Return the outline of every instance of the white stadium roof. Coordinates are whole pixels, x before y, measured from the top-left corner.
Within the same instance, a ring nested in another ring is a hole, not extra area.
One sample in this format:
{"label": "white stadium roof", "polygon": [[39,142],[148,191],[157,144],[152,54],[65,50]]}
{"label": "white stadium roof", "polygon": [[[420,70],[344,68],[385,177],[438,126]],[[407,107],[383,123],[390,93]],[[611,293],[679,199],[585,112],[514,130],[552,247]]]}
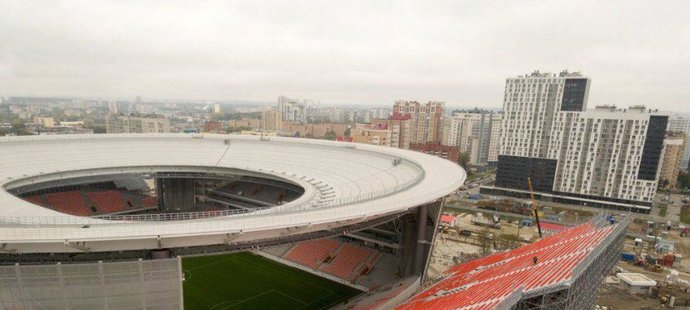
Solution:
{"label": "white stadium roof", "polygon": [[[120,135],[35,136],[0,138],[0,243],[17,252],[75,251],[74,243],[86,242],[92,251],[154,248],[162,246],[186,246],[221,243],[232,234],[245,239],[279,236],[294,233],[295,227],[307,231],[346,225],[400,212],[441,198],[461,186],[466,176],[462,168],[447,160],[412,151],[368,145],[317,140],[272,137],[266,138],[233,135],[128,134]],[[220,168],[240,170],[247,173],[267,174],[296,183],[305,189],[304,195],[294,201],[268,209],[247,214],[178,221],[122,221],[104,220],[67,215],[31,203],[8,193],[7,189],[42,181],[106,173],[172,169],[213,171]],[[396,158],[402,159],[399,165],[392,164]]]}

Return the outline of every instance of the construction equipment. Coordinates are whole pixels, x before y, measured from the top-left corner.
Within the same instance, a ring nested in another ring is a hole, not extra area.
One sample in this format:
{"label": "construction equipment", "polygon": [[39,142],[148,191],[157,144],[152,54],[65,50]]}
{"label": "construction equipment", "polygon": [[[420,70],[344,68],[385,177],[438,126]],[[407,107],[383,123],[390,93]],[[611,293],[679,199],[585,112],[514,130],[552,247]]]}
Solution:
{"label": "construction equipment", "polygon": [[528,184],[530,195],[531,198],[533,211],[535,218],[538,230],[539,237],[541,240],[542,236],[542,232],[539,219],[539,214],[538,205],[535,199],[532,186],[531,178],[529,176],[528,178]]}

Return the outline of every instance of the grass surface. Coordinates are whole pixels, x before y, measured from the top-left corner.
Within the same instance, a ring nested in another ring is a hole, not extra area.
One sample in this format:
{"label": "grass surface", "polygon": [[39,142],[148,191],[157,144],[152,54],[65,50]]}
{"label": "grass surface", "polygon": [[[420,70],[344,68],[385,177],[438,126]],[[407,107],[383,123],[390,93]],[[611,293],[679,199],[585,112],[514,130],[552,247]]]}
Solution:
{"label": "grass surface", "polygon": [[680,221],[686,224],[690,224],[690,207],[687,207],[683,206],[682,208],[681,206]]}
{"label": "grass surface", "polygon": [[184,288],[184,305],[186,310],[205,309],[219,310],[224,309],[327,309],[360,293],[358,290],[270,260],[250,253],[239,253],[226,255],[194,257],[184,258],[182,263],[185,274]]}

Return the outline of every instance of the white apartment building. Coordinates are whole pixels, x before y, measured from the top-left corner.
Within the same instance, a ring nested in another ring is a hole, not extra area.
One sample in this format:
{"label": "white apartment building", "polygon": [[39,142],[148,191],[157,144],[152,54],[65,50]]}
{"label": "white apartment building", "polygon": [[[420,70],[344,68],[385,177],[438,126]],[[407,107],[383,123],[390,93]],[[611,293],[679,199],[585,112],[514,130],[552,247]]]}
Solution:
{"label": "white apartment building", "polygon": [[282,115],[283,120],[292,122],[301,123],[307,123],[311,117],[313,117],[314,108],[314,103],[310,100],[307,99],[302,101],[285,97],[286,96],[280,96],[278,99],[279,111]]}
{"label": "white apartment building", "polygon": [[482,189],[483,191],[509,195],[527,196],[527,178],[531,178],[534,189],[542,199],[649,213],[656,190],[664,147],[663,143],[668,117],[639,106],[621,109],[610,106],[600,106],[593,110],[587,110],[587,101],[590,79],[579,74],[565,71],[556,75],[537,72],[530,75],[507,79],[506,84],[501,138],[498,147],[498,168],[495,186]]}
{"label": "white apartment building", "polygon": [[[501,114],[489,111],[477,111],[458,112],[454,112],[452,116],[444,119],[444,123],[441,144],[448,146],[458,146],[461,153],[467,152],[470,156],[470,165],[478,165],[495,164],[497,160],[497,148],[500,128],[496,123],[500,124]],[[494,146],[493,155],[491,151],[492,141]]]}
{"label": "white apartment building", "polygon": [[[670,119],[669,124],[669,131],[678,132],[684,132],[688,136],[690,136],[690,118],[675,115]],[[681,164],[682,169],[687,169],[688,165],[690,161],[690,143],[687,143],[685,149],[683,159]]]}

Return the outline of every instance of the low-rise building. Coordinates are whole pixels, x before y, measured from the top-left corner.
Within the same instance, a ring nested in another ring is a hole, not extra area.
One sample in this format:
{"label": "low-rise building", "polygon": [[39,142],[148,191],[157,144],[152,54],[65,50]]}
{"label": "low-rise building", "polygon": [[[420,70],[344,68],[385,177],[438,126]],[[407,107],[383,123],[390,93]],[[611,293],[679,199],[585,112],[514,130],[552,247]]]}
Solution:
{"label": "low-rise building", "polygon": [[657,282],[653,280],[642,274],[636,273],[619,273],[615,276],[620,280],[619,284],[620,288],[627,291],[632,295],[641,294],[647,294],[651,292],[652,287],[656,286]]}

